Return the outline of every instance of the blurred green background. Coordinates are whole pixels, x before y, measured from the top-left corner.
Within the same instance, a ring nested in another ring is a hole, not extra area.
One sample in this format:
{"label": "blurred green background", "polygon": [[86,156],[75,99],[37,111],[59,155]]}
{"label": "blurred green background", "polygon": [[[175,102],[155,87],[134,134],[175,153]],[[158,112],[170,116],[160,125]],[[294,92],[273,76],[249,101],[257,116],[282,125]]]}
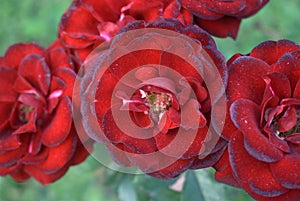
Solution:
{"label": "blurred green background", "polygon": [[[22,183],[17,183],[8,177],[0,177],[0,201],[33,201],[37,200],[42,201],[203,201],[247,201],[252,200],[246,193],[240,190],[218,183],[213,180],[213,170],[209,169],[193,171],[189,171],[183,175],[186,177],[182,193],[180,193],[169,188],[176,180],[164,181],[141,175],[137,176],[124,174],[113,171],[106,168],[100,164],[91,156],[87,161],[78,166],[72,167],[64,177],[55,183],[47,186],[42,186],[34,180]],[[57,37],[57,28],[60,17],[69,5],[72,0],[0,0],[0,24],[2,28],[0,30],[0,55],[4,54],[6,48],[13,43],[35,41],[46,47]],[[228,58],[235,53],[238,52],[246,54],[254,47],[261,42],[267,40],[276,40],[285,38],[300,43],[300,1],[296,0],[284,1],[273,0],[268,4],[256,15],[243,21],[236,41],[229,39],[216,39],[219,50]]]}

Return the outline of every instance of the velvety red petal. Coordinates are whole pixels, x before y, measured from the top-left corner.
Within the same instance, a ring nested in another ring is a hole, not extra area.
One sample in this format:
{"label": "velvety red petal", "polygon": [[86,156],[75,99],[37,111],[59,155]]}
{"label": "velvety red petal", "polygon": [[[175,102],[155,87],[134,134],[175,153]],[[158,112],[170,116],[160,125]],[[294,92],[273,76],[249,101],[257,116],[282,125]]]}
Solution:
{"label": "velvety red petal", "polygon": [[95,18],[96,18],[101,21],[114,21],[118,20],[120,13],[122,7],[125,6],[128,1],[124,0],[115,1],[109,0],[100,1],[90,0],[82,0],[82,4],[87,8],[88,8]]}
{"label": "velvety red petal", "polygon": [[67,171],[69,167],[70,166],[66,166],[61,169],[58,171],[54,173],[50,174],[46,174],[38,168],[34,166],[30,166],[29,165],[25,166],[25,172],[29,175],[33,177],[42,184],[45,185],[53,182],[57,180],[63,176]]}
{"label": "velvety red petal", "polygon": [[193,13],[193,15],[194,15],[200,18],[208,20],[216,20],[221,18],[225,15],[224,14],[217,12],[215,12],[208,8],[202,3],[197,2],[199,1],[193,0],[190,1],[186,0],[182,0],[181,3],[183,7]]}
{"label": "velvety red petal", "polygon": [[[119,128],[119,126],[123,126],[128,126],[128,123],[125,125],[125,122],[121,123],[123,125],[117,125],[111,110],[108,110],[105,115],[103,119],[104,119],[102,125],[103,131],[107,138],[113,143],[122,143],[129,148],[135,152],[140,153],[146,154],[147,153],[151,153],[157,151],[156,145],[154,139],[149,136],[149,134],[146,129],[140,129],[141,133],[130,133],[130,136],[122,132]],[[117,115],[116,119],[118,117],[122,122],[121,117],[125,115]],[[128,131],[129,132],[131,128],[127,127]]]}
{"label": "velvety red petal", "polygon": [[253,15],[262,8],[265,4],[269,2],[269,0],[246,0],[246,4],[245,8],[240,11],[236,16],[237,17],[242,18],[246,18],[252,15]]}
{"label": "velvety red petal", "polygon": [[62,47],[55,47],[57,48],[49,49],[48,48],[49,62],[49,66],[51,66],[52,71],[53,71],[58,68],[68,68],[72,69],[74,68],[72,59],[71,59],[70,55],[67,54],[66,50]]}
{"label": "velvety red petal", "polygon": [[[160,61],[162,52],[158,50],[139,50],[141,51],[137,51],[128,53],[121,57],[111,64],[110,68],[109,68],[111,72],[116,79],[120,79],[127,73],[131,70],[135,69],[138,67],[149,64],[160,64]],[[129,51],[127,50],[119,50],[122,51]],[[146,58],[148,59],[143,59]]]}
{"label": "velvety red petal", "polygon": [[218,182],[224,183],[231,186],[238,188],[241,188],[240,184],[238,182],[235,178],[233,174],[232,169],[230,165],[229,158],[228,149],[226,149],[221,157],[218,161],[213,167],[216,169],[215,178]]}
{"label": "velvety red petal", "polygon": [[46,55],[44,49],[40,46],[34,43],[19,43],[9,47],[6,52],[4,57],[6,62],[9,66],[17,69],[22,60],[28,55],[33,54],[38,54],[42,56],[42,57],[46,57]]}
{"label": "velvety red petal", "polygon": [[[91,140],[84,142],[84,144],[82,144],[81,140],[78,139],[77,141],[77,145],[75,151],[75,152],[72,159],[70,160],[72,161],[71,165],[77,165],[82,162],[92,153],[93,149],[93,143],[95,143]],[[74,127],[74,132],[76,132],[75,128]]]}
{"label": "velvety red petal", "polygon": [[279,133],[280,132],[286,132],[290,130],[295,126],[297,125],[297,112],[295,108],[296,107],[289,107],[284,113],[282,117],[279,119],[277,123]]}
{"label": "velvety red petal", "polygon": [[[3,102],[12,102],[16,101],[17,95],[17,94],[14,90],[14,83],[17,77],[17,71],[16,71],[13,69],[6,67],[0,67],[0,101]],[[3,114],[2,112],[1,114]],[[1,119],[0,121],[1,123]]]}
{"label": "velvety red petal", "polygon": [[100,38],[99,32],[98,34],[97,26],[99,23],[90,12],[88,9],[81,6],[77,7],[73,6],[62,16],[60,24],[60,37],[65,45],[69,48],[83,48],[87,47],[95,42],[95,40]]}
{"label": "velvety red petal", "polygon": [[48,158],[44,161],[43,162],[32,165],[27,165],[27,167],[33,166],[41,171],[45,174],[51,174],[56,172],[63,168],[70,160],[72,158],[75,151],[76,146],[77,142],[77,138],[73,135],[70,134],[66,139],[66,140],[57,146],[48,148],[49,150]]}
{"label": "velvety red petal", "polygon": [[163,2],[159,0],[153,0],[148,2],[148,1],[135,0],[133,4],[130,7],[129,14],[135,18],[136,19],[141,20],[150,21],[160,18],[158,17],[162,14],[161,11],[163,8]]}
{"label": "velvety red petal", "polygon": [[11,131],[9,130],[5,130],[7,131],[1,131],[0,140],[0,152],[3,151],[7,151],[17,149],[19,146],[20,148],[21,143],[18,136],[16,135],[12,135]]}
{"label": "velvety red petal", "polygon": [[246,0],[242,0],[226,1],[216,1],[218,2],[207,0],[197,0],[196,2],[199,4],[201,4],[207,8],[215,12],[227,15],[233,15],[239,12],[246,7]]}
{"label": "velvety red petal", "polygon": [[196,18],[196,21],[199,26],[215,36],[223,38],[228,37],[228,36],[234,38],[232,39],[236,39],[239,28],[239,27],[241,20],[237,18],[228,16],[226,16],[217,20],[205,20],[200,18]]}
{"label": "velvety red petal", "polygon": [[10,118],[11,113],[14,107],[14,103],[1,103],[0,106],[0,132],[3,132],[4,127],[7,126]]}
{"label": "velvety red petal", "polygon": [[300,133],[293,133],[295,134],[291,134],[286,137],[285,140],[292,143],[300,145]]}
{"label": "velvety red petal", "polygon": [[253,194],[259,195],[265,197],[275,197],[283,194],[287,192],[287,189],[282,187],[274,178],[271,171],[269,164],[261,162],[250,156],[247,151],[244,147],[244,141],[242,133],[236,132],[229,142],[229,153],[230,163],[234,174],[236,178],[246,191],[252,195]]}
{"label": "velvety red petal", "polygon": [[45,60],[46,59],[41,56],[36,54],[32,54],[24,58],[20,64],[18,71],[19,75],[23,77],[33,86],[45,95],[48,93],[48,88],[49,90],[51,76],[50,74],[50,70]]}
{"label": "velvety red petal", "polygon": [[62,67],[58,69],[53,73],[60,78],[66,83],[66,87],[63,92],[64,95],[67,96],[72,97],[73,93],[74,82],[75,82],[76,77],[76,73],[72,70],[71,69]]}
{"label": "velvety red petal", "polygon": [[188,159],[186,160],[179,160],[181,159],[177,160],[169,166],[158,171],[154,172],[147,173],[150,175],[157,178],[164,179],[171,179],[176,177],[180,174],[188,169],[191,164],[191,161],[193,161]]}
{"label": "velvety red petal", "polygon": [[[56,108],[59,101],[64,94],[64,92],[67,87],[66,83],[60,78],[55,76],[52,76],[51,78],[50,93],[47,98],[47,104],[48,108],[47,108],[49,113],[52,113],[55,108]],[[68,93],[70,93],[69,91]]]}
{"label": "velvety red petal", "polygon": [[[270,70],[272,72],[279,72],[285,74],[289,80],[291,85],[291,88],[294,89],[296,85],[300,78],[300,67],[299,69],[300,61],[300,50],[296,50],[296,51],[285,53],[278,61],[275,65],[274,64]],[[289,48],[287,51],[291,49],[297,48],[297,46],[292,46],[294,47],[285,47],[286,49]]]}
{"label": "velvety red petal", "polygon": [[284,187],[290,189],[299,189],[300,187],[300,175],[298,174],[300,171],[300,159],[291,153],[292,154],[287,154],[279,161],[270,165],[272,172],[273,175],[277,182],[278,182]]}
{"label": "velvety red petal", "polygon": [[266,76],[269,80],[270,78],[270,84],[273,94],[274,95],[275,95],[281,99],[287,98],[291,97],[292,93],[292,91],[289,79],[283,74],[282,73],[272,72],[274,73],[267,74]]}
{"label": "velvety red petal", "polygon": [[23,167],[19,167],[21,168],[17,168],[10,174],[13,179],[19,182],[23,182],[29,179],[31,177],[25,172]]}
{"label": "velvety red petal", "polygon": [[249,99],[253,101],[260,106],[262,100],[266,85],[264,81],[261,76],[265,74],[270,67],[264,62],[260,60],[246,56],[242,56],[233,61],[229,67],[229,73],[227,89],[227,97],[229,100],[229,104],[236,100],[241,98],[245,98]]}
{"label": "velvety red petal", "polygon": [[217,163],[220,159],[222,156],[224,151],[226,150],[227,146],[224,146],[222,149],[214,153],[212,153],[208,155],[204,158],[194,158],[192,166],[188,169],[199,169],[204,168],[211,167]]}
{"label": "velvety red petal", "polygon": [[[251,52],[249,56],[261,59],[270,65],[276,63],[279,58],[284,54],[287,52],[290,52],[295,50],[300,49],[300,46],[293,42],[288,40],[279,40],[278,42],[274,41],[267,41],[262,43],[254,48]],[[279,72],[274,70],[273,72]]]}
{"label": "velvety red petal", "polygon": [[299,79],[296,84],[295,88],[294,89],[293,96],[291,97],[296,98],[300,99],[300,79]]}
{"label": "velvety red petal", "polygon": [[280,160],[284,156],[281,150],[277,149],[274,145],[269,142],[268,138],[264,135],[259,127],[260,115],[260,109],[255,103],[250,100],[246,99],[239,99],[232,104],[230,108],[230,116],[236,127],[240,129],[244,136],[244,145],[249,154],[256,159],[261,161],[268,162],[275,162]]}
{"label": "velvety red petal", "polygon": [[42,132],[43,134],[41,139],[43,144],[51,147],[56,146],[64,141],[69,134],[71,128],[72,122],[72,105],[71,101],[69,97],[64,96],[61,100],[53,114],[53,118],[49,120],[49,122]]}
{"label": "velvety red petal", "polygon": [[111,106],[111,102],[113,91],[118,81],[108,72],[110,71],[106,71],[103,75],[99,81],[99,85],[98,86],[95,95],[95,110],[97,118],[100,120],[99,122],[101,128],[102,122],[102,120],[104,116],[107,111]]}
{"label": "velvety red petal", "polygon": [[0,158],[0,166],[1,168],[5,168],[13,165],[21,158],[24,153],[24,145],[23,147],[13,150],[9,151],[5,151],[3,154],[1,151]]}

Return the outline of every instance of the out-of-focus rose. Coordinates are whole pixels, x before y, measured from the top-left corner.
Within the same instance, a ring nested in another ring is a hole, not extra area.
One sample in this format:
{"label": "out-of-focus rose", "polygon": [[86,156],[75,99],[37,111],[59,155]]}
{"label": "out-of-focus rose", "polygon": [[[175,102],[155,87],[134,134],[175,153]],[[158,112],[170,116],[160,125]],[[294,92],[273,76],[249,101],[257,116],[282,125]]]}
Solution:
{"label": "out-of-focus rose", "polygon": [[252,50],[251,53],[245,56],[238,54],[234,55],[228,62],[229,66],[229,75],[227,91],[228,105],[230,108],[230,119],[228,119],[224,130],[224,135],[229,141],[229,148],[215,167],[217,170],[216,179],[222,182],[235,186],[244,188],[251,196],[258,200],[279,201],[284,200],[295,201],[300,200],[300,104],[300,46],[288,40],[281,40],[277,42],[273,41],[263,42]]}
{"label": "out-of-focus rose", "polygon": [[31,176],[43,184],[47,184],[53,182],[63,176],[71,165],[77,164],[83,161],[89,154],[78,138],[72,120],[72,106],[71,99],[74,81],[76,76],[73,67],[73,63],[68,53],[57,39],[47,50],[34,43],[22,43],[13,45],[8,48],[4,56],[0,58],[0,158],[0,176],[9,175],[18,181],[25,181]]}
{"label": "out-of-focus rose", "polygon": [[225,37],[229,36],[235,39],[237,35],[240,23],[242,18],[246,18],[253,15],[261,9],[269,0],[218,0],[214,1],[210,0],[179,0],[184,8],[191,12],[195,17],[195,23],[210,33],[216,36],[221,37]]}
{"label": "out-of-focus rose", "polygon": [[221,117],[221,110],[225,108],[226,113],[226,106],[218,110],[213,107],[223,98],[225,104],[223,85],[226,83],[227,75],[224,58],[217,50],[214,42],[207,32],[193,25],[185,27],[177,20],[165,20],[161,19],[150,23],[139,21],[132,22],[125,27],[115,39],[105,46],[100,46],[87,58],[82,70],[79,74],[83,76],[81,86],[83,123],[90,137],[101,143],[105,143],[113,159],[120,164],[126,166],[136,166],[149,175],[164,179],[169,179],[177,176],[187,169],[197,169],[213,165],[219,158],[226,146],[226,142],[219,138],[217,126],[219,122],[215,119]]}
{"label": "out-of-focus rose", "polygon": [[65,46],[70,49],[77,60],[79,67],[90,52],[104,41],[108,41],[118,33],[118,31],[128,23],[134,20],[142,20],[149,22],[162,18],[175,18],[185,25],[196,24],[210,33],[219,37],[225,37],[230,36],[234,38],[236,37],[241,19],[249,16],[255,13],[263,6],[267,3],[267,0],[259,1],[242,0],[236,1],[204,1],[196,0],[188,1],[184,0],[180,1],[176,0],[150,0],[152,1],[136,0],[74,0],[70,7],[66,11],[61,20],[59,28],[59,36]]}
{"label": "out-of-focus rose", "polygon": [[154,0],[150,1],[134,0],[74,0],[71,5],[62,17],[59,28],[59,36],[65,46],[71,49],[73,54],[75,55],[79,64],[81,64],[89,53],[100,44],[105,41],[108,41],[115,36],[118,31],[128,23],[135,20],[144,20],[148,22],[158,19],[159,17],[172,18],[179,18],[184,24],[192,24],[192,14],[188,12],[180,12],[180,5],[177,1],[169,0]]}

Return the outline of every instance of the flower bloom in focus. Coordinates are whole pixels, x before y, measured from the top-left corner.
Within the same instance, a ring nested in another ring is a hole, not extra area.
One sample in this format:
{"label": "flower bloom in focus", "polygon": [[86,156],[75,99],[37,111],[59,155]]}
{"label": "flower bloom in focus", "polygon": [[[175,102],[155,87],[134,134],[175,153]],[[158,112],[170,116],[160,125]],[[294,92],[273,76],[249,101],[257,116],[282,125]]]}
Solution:
{"label": "flower bloom in focus", "polygon": [[[101,47],[89,56],[84,65],[85,78],[81,86],[83,94],[90,90],[94,99],[87,98],[87,103],[82,104],[81,112],[83,113],[84,125],[90,137],[101,143],[105,143],[113,159],[118,163],[124,166],[136,166],[146,173],[157,178],[168,179],[174,178],[187,169],[197,169],[211,166],[218,160],[226,147],[226,142],[218,135],[216,130],[209,124],[216,124],[213,119],[212,108],[224,93],[221,86],[226,83],[227,73],[225,67],[224,57],[217,51],[214,41],[206,32],[195,26],[184,27],[178,20],[172,19],[165,20],[161,19],[150,23],[142,21],[134,21],[121,30],[121,35],[128,33],[128,36],[118,36],[116,40],[112,42],[111,49],[103,52]],[[106,55],[112,62],[108,67],[106,63],[101,67],[107,67],[100,77],[95,69],[95,63],[101,62]],[[95,126],[90,115],[94,113],[102,132],[93,132]],[[192,58],[202,68],[201,73],[184,58]],[[182,39],[194,41],[197,47],[193,49],[191,45]],[[159,29],[161,33],[151,32],[151,28]],[[90,109],[91,101],[94,102],[94,108]],[[208,77],[213,84],[209,85]],[[99,62],[93,59],[100,58]],[[179,33],[184,36],[179,37]],[[178,52],[180,56],[174,54]]]}
{"label": "flower bloom in focus", "polygon": [[217,169],[216,180],[245,189],[251,196],[258,200],[278,201],[284,200],[295,201],[300,199],[300,96],[300,46],[288,40],[281,40],[277,42],[272,41],[263,42],[252,50],[251,53],[245,56],[238,54],[234,55],[228,62],[229,66],[229,74],[227,90],[228,103],[231,120],[228,120],[224,130],[224,137],[229,140],[229,148],[215,167]]}
{"label": "flower bloom in focus", "polygon": [[73,64],[67,52],[57,40],[46,50],[34,43],[22,43],[13,45],[8,48],[4,56],[0,58],[0,109],[1,113],[0,120],[0,176],[9,175],[18,181],[24,181],[31,177],[33,177],[41,183],[46,184],[53,182],[63,176],[71,165],[75,165],[81,162],[88,156],[88,152],[83,146],[77,136],[72,120],[72,108],[71,99],[74,81],[76,76],[73,68]]}

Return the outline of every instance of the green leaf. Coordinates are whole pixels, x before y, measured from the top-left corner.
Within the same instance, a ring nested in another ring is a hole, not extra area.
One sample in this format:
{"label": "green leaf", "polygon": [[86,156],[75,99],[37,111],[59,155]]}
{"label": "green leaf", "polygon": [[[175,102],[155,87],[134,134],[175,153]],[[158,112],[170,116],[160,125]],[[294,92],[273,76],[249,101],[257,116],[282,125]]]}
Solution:
{"label": "green leaf", "polygon": [[155,193],[150,193],[150,195],[153,201],[180,201],[180,193],[169,189],[162,189],[162,190],[154,192]]}
{"label": "green leaf", "polygon": [[120,200],[121,201],[137,201],[137,196],[134,188],[131,181],[129,180],[124,180],[121,184],[118,189],[118,196]]}
{"label": "green leaf", "polygon": [[205,201],[205,199],[204,197],[196,176],[195,177],[195,173],[192,171],[188,171],[186,174],[186,178],[181,196],[181,201]]}

